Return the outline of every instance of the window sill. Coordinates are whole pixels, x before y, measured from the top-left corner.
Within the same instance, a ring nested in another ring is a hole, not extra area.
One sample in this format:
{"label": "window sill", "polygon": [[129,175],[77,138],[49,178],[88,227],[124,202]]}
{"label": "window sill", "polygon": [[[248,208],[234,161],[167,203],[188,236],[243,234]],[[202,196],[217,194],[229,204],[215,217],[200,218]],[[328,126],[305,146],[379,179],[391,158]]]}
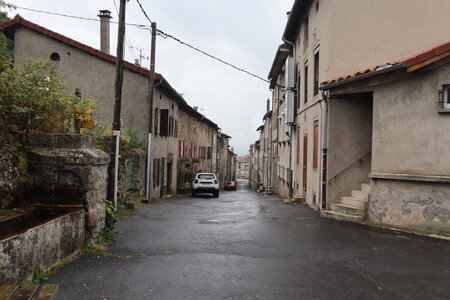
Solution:
{"label": "window sill", "polygon": [[438,108],[438,113],[450,113],[450,108]]}

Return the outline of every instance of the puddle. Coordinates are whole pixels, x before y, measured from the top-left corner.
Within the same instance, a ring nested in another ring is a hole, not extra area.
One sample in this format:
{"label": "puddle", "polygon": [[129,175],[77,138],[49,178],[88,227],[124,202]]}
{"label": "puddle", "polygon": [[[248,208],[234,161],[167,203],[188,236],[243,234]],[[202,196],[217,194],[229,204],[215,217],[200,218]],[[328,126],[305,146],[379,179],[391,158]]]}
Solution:
{"label": "puddle", "polygon": [[202,224],[220,224],[220,221],[216,220],[200,220],[199,223]]}
{"label": "puddle", "polygon": [[264,214],[266,214],[268,211],[268,207],[261,204],[259,204],[259,213]]}

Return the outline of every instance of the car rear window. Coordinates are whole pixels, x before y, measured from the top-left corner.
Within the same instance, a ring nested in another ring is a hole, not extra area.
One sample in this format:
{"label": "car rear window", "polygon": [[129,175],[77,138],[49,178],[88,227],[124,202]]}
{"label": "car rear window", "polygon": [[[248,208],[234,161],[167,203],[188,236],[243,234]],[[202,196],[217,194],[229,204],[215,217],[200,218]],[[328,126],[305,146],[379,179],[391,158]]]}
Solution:
{"label": "car rear window", "polygon": [[199,174],[198,177],[200,179],[214,179],[215,177],[214,175],[210,174]]}

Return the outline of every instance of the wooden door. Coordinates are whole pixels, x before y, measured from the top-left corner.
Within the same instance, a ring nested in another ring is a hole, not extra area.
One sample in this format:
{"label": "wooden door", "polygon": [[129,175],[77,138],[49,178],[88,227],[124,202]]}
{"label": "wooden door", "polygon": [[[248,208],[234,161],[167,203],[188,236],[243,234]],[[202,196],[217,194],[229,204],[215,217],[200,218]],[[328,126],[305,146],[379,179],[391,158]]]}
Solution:
{"label": "wooden door", "polygon": [[303,140],[303,179],[303,190],[306,191],[307,185],[307,153],[308,143],[307,134],[305,134]]}

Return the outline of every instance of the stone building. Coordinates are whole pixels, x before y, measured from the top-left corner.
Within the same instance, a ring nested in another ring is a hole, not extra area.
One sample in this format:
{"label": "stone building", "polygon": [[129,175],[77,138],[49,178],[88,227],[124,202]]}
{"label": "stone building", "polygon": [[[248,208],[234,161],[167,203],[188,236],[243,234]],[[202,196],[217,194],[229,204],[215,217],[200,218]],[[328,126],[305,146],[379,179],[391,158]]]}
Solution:
{"label": "stone building", "polygon": [[[288,20],[282,37],[283,43],[278,47],[268,76],[272,93],[272,154],[270,158],[276,174],[263,168],[262,173],[270,174],[274,191],[285,197],[292,197],[304,200],[311,208],[324,211],[336,218],[357,220],[347,213],[353,208],[348,208],[346,212],[333,212],[342,197],[355,196],[366,201],[376,194],[374,182],[378,186],[384,181],[368,175],[374,166],[374,154],[375,132],[389,124],[395,127],[400,125],[390,122],[380,123],[375,121],[375,90],[346,97],[338,95],[347,100],[333,102],[333,96],[327,99],[325,89],[320,90],[320,82],[328,82],[334,78],[345,79],[351,74],[372,66],[381,66],[387,62],[401,59],[440,43],[445,43],[450,35],[450,22],[445,13],[450,10],[450,1],[438,0],[431,3],[415,0],[401,0],[397,1],[381,0],[360,1],[356,0],[333,1],[329,0],[296,0],[288,16]],[[365,206],[357,209],[358,213],[371,219]],[[438,151],[436,157],[439,161],[445,157]],[[434,135],[430,127],[426,126],[427,134]],[[443,171],[431,170],[441,177]],[[442,112],[439,117],[439,125],[443,122]],[[367,69],[364,73],[371,73],[374,69]],[[338,146],[342,148],[337,153],[334,148]],[[387,110],[383,110],[382,114],[390,115]],[[326,89],[333,92],[331,84]],[[436,91],[444,89],[436,86]],[[436,120],[429,120],[433,125]],[[383,223],[388,223],[383,216]],[[413,38],[408,34],[414,32]],[[345,117],[345,122],[339,123]]]}
{"label": "stone building", "polygon": [[237,178],[239,178],[248,179],[249,177],[250,155],[246,155],[244,156],[237,156],[236,159],[236,166],[235,173]]}
{"label": "stone building", "polygon": [[[450,233],[450,163],[446,151],[450,142],[450,40],[429,49],[398,61],[391,62],[356,73],[325,82],[321,89],[328,92],[329,110],[329,151],[328,168],[332,174],[343,168],[343,163],[360,153],[371,153],[354,168],[350,168],[330,182],[328,189],[330,205],[321,213],[328,217],[340,215],[343,219],[360,221],[363,219],[362,211],[365,206],[369,207],[368,221],[372,223],[428,232]],[[361,186],[361,182],[369,183]],[[366,197],[369,190],[370,197]]]}
{"label": "stone building", "polygon": [[[111,125],[113,117],[115,70],[116,58],[108,53],[109,38],[108,34],[102,34],[102,51],[93,48],[28,21],[17,15],[14,19],[1,25],[6,35],[14,41],[14,62],[20,64],[27,60],[43,58],[51,60],[61,72],[68,93],[80,92],[83,97],[93,99],[98,107],[95,111],[94,116],[97,125]],[[189,105],[161,74],[156,74],[153,111],[153,138],[151,152],[152,156],[148,180],[151,197],[157,198],[176,191],[177,187],[177,161],[180,154],[196,158],[206,152],[206,158],[200,159],[199,168],[205,171],[215,171],[217,163],[217,134],[219,127]],[[138,129],[140,139],[147,139],[149,128],[149,120],[148,85],[149,69],[124,61],[124,73],[121,116],[124,126],[132,126]],[[103,10],[100,16],[109,23],[108,12]],[[218,176],[225,177],[225,171]]]}
{"label": "stone building", "polygon": [[[272,106],[274,129],[282,130],[288,139],[285,147],[280,141],[285,136],[273,135],[274,155],[273,161],[288,169],[287,180],[289,194],[294,197],[305,199],[307,204],[316,209],[326,209],[326,204],[328,184],[321,184],[336,175],[326,171],[326,156],[328,137],[323,136],[324,125],[327,120],[326,104],[319,90],[321,82],[352,73],[371,65],[378,65],[407,56],[448,39],[450,32],[450,21],[444,16],[450,7],[450,2],[442,0],[435,1],[431,4],[418,0],[380,1],[370,0],[366,1],[346,0],[337,2],[329,0],[295,0],[282,37],[284,43],[278,48],[269,74],[270,86],[273,90]],[[274,189],[285,196],[283,178],[279,178],[279,188],[273,183]],[[358,153],[350,160],[343,162],[344,168],[365,153]],[[288,163],[281,163],[282,156],[288,157]],[[415,32],[414,38],[410,38],[405,32]],[[281,118],[289,119],[282,124],[278,123]],[[321,180],[325,170],[326,180]],[[292,173],[292,181],[288,179]]]}

